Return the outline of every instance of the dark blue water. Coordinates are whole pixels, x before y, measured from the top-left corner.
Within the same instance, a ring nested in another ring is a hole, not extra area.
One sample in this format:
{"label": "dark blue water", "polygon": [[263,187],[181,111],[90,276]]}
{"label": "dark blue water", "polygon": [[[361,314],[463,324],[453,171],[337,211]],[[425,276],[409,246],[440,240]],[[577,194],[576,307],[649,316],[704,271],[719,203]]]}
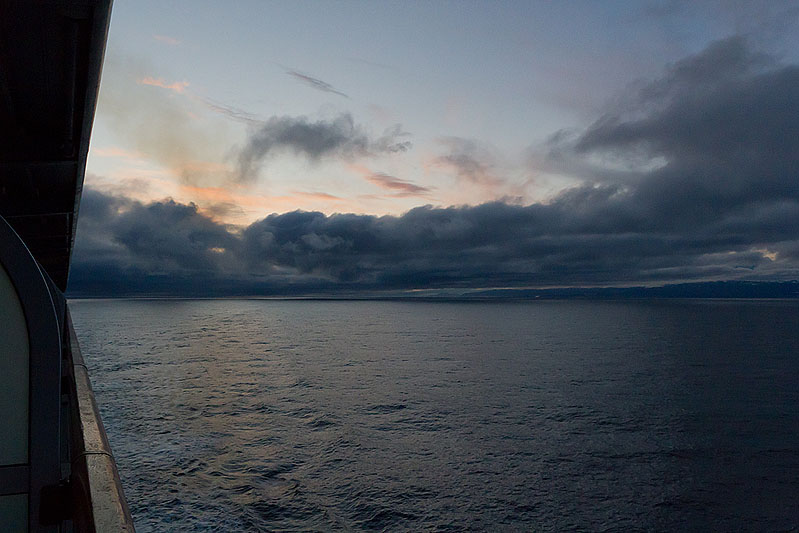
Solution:
{"label": "dark blue water", "polygon": [[138,531],[407,530],[451,531],[472,530],[752,531],[799,530],[799,302],[729,301],[467,303],[262,301],[72,301],[73,316]]}

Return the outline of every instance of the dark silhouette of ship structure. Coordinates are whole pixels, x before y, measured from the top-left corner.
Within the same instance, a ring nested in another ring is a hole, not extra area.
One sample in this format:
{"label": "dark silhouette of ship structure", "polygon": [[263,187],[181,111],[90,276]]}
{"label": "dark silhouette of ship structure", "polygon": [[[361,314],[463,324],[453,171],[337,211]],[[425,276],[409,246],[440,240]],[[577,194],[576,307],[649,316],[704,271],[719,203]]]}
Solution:
{"label": "dark silhouette of ship structure", "polygon": [[71,321],[65,295],[90,137],[102,67],[111,9],[111,0],[0,0],[0,423],[0,532],[94,532],[135,531]]}

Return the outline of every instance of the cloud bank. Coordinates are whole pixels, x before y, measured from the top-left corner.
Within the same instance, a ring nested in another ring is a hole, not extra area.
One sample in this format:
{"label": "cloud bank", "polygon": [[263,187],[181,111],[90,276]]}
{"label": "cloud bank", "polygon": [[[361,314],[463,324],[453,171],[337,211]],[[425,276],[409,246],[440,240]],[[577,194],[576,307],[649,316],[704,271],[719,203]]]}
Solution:
{"label": "cloud bank", "polygon": [[[281,294],[402,289],[613,285],[725,279],[796,279],[799,273],[799,67],[755,53],[743,38],[733,38],[715,43],[701,53],[672,65],[660,79],[634,90],[583,131],[557,134],[551,142],[551,158],[585,170],[581,183],[546,202],[523,206],[497,202],[474,206],[416,208],[399,217],[297,212],[270,215],[244,228],[227,227],[202,213],[196,206],[167,201],[146,204],[85,190],[70,283],[72,291],[83,293]],[[394,146],[398,130],[382,143],[367,136],[345,115],[329,123],[276,117],[254,136],[244,161],[249,169],[277,148],[295,150],[311,159],[334,155],[345,158]],[[479,177],[485,168],[471,163],[472,148],[459,142],[451,162]],[[397,188],[409,185],[386,177],[378,185]]]}

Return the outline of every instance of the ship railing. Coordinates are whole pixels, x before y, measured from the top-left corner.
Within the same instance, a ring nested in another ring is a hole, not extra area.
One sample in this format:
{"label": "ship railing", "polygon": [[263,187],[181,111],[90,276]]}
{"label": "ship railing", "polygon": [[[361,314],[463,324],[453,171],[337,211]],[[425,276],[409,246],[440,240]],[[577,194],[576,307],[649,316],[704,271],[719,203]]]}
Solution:
{"label": "ship railing", "polygon": [[70,461],[70,489],[73,508],[71,513],[75,531],[98,532],[135,532],[134,526],[125,497],[116,463],[103,424],[91,384],[88,369],[82,355],[69,312],[67,308],[64,376],[67,394],[66,402],[70,427],[69,457]]}

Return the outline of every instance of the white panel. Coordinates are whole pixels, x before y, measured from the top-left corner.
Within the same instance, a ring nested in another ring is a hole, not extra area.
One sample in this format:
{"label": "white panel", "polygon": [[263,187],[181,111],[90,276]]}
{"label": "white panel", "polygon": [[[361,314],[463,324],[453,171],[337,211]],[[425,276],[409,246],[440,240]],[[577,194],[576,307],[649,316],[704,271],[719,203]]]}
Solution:
{"label": "white panel", "polygon": [[0,524],[4,533],[20,533],[28,531],[28,497],[25,493],[21,495],[16,495],[0,496]]}
{"label": "white panel", "polygon": [[0,465],[24,464],[28,462],[29,384],[29,351],[27,326],[19,299],[5,269],[0,264],[0,421],[2,421],[2,438],[0,438]]}

